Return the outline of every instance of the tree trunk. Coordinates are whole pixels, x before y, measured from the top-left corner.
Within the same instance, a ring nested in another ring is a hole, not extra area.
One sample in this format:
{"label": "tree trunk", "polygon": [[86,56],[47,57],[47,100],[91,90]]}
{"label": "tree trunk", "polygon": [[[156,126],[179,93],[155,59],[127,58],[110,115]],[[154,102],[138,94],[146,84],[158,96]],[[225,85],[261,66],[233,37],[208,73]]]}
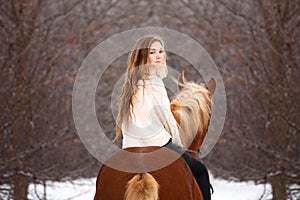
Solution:
{"label": "tree trunk", "polygon": [[277,175],[271,179],[271,183],[272,189],[273,200],[286,200],[287,198],[286,185],[286,181],[284,175]]}
{"label": "tree trunk", "polygon": [[13,199],[16,200],[27,200],[28,193],[28,189],[30,182],[29,178],[21,175],[17,175],[14,180],[14,188]]}

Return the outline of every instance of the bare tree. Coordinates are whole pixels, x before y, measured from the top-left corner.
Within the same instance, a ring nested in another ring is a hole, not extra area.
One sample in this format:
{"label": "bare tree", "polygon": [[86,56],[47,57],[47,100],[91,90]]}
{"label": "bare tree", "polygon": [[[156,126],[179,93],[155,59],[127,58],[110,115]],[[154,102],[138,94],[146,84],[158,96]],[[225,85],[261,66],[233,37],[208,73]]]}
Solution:
{"label": "bare tree", "polygon": [[[227,120],[223,135],[213,153],[206,159],[212,172],[216,175],[227,179],[231,178],[235,180],[253,180],[259,183],[272,183],[273,199],[299,198],[292,195],[299,189],[299,173],[300,166],[298,146],[300,142],[299,135],[299,105],[299,88],[297,84],[299,75],[299,15],[300,11],[299,2],[295,1],[227,1],[216,0],[211,2],[197,1],[179,1],[169,5],[178,12],[168,12],[169,18],[175,18],[179,20],[178,24],[183,24],[182,28],[201,41],[215,59],[224,78],[226,86],[228,101]],[[296,188],[289,187],[294,184],[298,185]]]}
{"label": "bare tree", "polygon": [[[202,44],[214,58],[225,81],[228,100],[227,111],[227,118],[223,135],[213,153],[205,159],[214,175],[229,179],[244,181],[252,180],[258,183],[268,183],[272,185],[274,199],[298,198],[295,194],[299,189],[299,150],[296,148],[300,141],[299,136],[299,105],[299,87],[297,86],[299,74],[299,5],[296,1],[234,1],[226,0],[202,1],[192,0],[170,1],[163,0],[154,2],[144,2],[144,7],[138,7],[136,12],[141,18],[146,17],[142,24],[146,26],[162,26],[180,31],[190,35]],[[184,63],[181,59],[174,66]],[[144,13],[140,14],[141,9]]]}
{"label": "bare tree", "polygon": [[[243,180],[253,180],[259,183],[272,183],[273,199],[285,199],[300,190],[295,186],[293,190],[289,185],[295,184],[299,185],[299,129],[299,89],[298,85],[299,69],[299,1],[241,1],[223,0],[203,1],[199,0],[157,1],[121,0],[108,1],[80,0],[60,1],[25,0],[19,1],[9,0],[0,4],[0,35],[1,49],[0,60],[1,102],[0,129],[1,133],[0,184],[11,184],[15,192],[9,191],[14,195],[13,199],[22,199],[26,198],[28,183],[42,183],[46,180],[63,180],[96,175],[100,164],[88,155],[76,134],[71,113],[71,94],[76,72],[88,52],[100,42],[112,34],[135,27],[148,26],[166,27],[188,34],[204,46],[217,63],[225,81],[228,101],[228,110],[224,133],[215,149],[205,160],[214,174],[227,179]],[[107,90],[105,94],[97,97],[97,110],[103,126],[112,138],[114,133],[114,121],[107,107],[110,103],[110,92],[121,71],[125,71],[125,56],[118,59],[106,73],[99,85]],[[189,66],[187,62],[171,54],[170,61],[175,66],[182,65]]]}
{"label": "bare tree", "polygon": [[99,42],[112,32],[119,31],[118,21],[131,12],[121,11],[124,4],[120,1],[80,1],[76,0],[66,1],[46,1],[36,0],[16,1],[12,0],[1,3],[0,32],[1,49],[0,66],[1,94],[0,99],[1,105],[0,128],[1,133],[0,184],[8,184],[12,185],[9,192],[12,199],[26,199],[28,186],[31,183],[42,183],[47,180],[55,181],[86,177],[96,176],[100,164],[87,153],[77,135],[74,127],[71,109],[72,89],[76,72],[87,53]]}
{"label": "bare tree", "polygon": [[181,0],[179,1],[162,1],[156,2],[152,14],[158,16],[159,21],[163,26],[184,32],[197,40],[205,47],[215,60],[224,79],[226,87],[228,101],[227,110],[227,118],[223,135],[213,153],[205,159],[213,173],[224,178],[243,181],[248,180],[253,180],[258,183],[271,183],[273,191],[273,199],[298,198],[292,195],[299,190],[299,186],[289,187],[294,184],[299,185],[299,172],[300,162],[298,157],[299,151],[296,147],[299,143],[299,106],[299,86],[297,86],[299,74],[299,15],[300,11],[299,2],[295,1],[242,1],[220,0],[209,1],[191,0]]}

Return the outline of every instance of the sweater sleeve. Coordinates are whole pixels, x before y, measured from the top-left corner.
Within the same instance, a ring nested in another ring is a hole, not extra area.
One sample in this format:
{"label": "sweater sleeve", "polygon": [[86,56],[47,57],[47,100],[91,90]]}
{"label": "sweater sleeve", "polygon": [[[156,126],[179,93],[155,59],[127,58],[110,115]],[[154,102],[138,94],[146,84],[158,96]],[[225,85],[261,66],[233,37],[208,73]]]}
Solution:
{"label": "sweater sleeve", "polygon": [[151,100],[155,106],[154,107],[154,111],[163,126],[166,130],[170,134],[172,138],[172,142],[177,146],[181,148],[183,147],[179,133],[178,126],[177,128],[177,123],[171,111],[170,106],[170,101],[167,95],[167,92],[164,86],[162,81],[161,80],[162,85],[152,87],[150,92],[151,94]]}

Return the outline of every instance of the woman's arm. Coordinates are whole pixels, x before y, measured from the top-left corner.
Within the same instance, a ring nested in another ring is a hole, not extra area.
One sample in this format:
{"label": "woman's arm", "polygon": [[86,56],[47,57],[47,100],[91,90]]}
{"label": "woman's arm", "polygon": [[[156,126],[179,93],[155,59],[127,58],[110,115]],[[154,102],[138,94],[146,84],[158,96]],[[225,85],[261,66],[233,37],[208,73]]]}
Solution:
{"label": "woman's arm", "polygon": [[170,106],[170,101],[167,95],[167,92],[162,81],[160,79],[161,83],[161,84],[155,85],[152,87],[148,89],[152,90],[147,92],[151,93],[151,99],[153,103],[155,106],[154,110],[160,121],[167,132],[169,132],[172,138],[172,142],[179,147],[183,148],[183,145],[181,141],[176,121],[171,111]]}

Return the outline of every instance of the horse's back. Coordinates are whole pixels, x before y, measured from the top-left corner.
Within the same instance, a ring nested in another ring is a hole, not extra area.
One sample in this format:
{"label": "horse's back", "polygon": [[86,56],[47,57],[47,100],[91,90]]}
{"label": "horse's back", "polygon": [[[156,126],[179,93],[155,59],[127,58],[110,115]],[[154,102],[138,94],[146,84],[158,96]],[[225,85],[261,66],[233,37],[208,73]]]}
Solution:
{"label": "horse's back", "polygon": [[[147,172],[151,174],[159,184],[159,200],[170,199],[174,200],[191,199],[202,199],[202,195],[194,179],[189,167],[182,157],[180,157],[177,153],[166,148],[156,147],[144,147],[142,148],[132,148],[126,149],[130,152],[140,152],[139,156],[134,159],[129,156],[123,151],[118,152],[107,161],[108,165],[103,165],[99,172],[97,180],[96,192],[94,200],[106,199],[113,200],[118,200],[123,199],[128,182],[136,173],[130,169],[136,168],[137,172],[140,173]],[[176,159],[168,165],[156,169],[154,169],[160,165],[157,164],[164,160],[168,160],[170,157]],[[113,164],[118,162],[122,166],[117,166],[117,169],[113,168]],[[123,171],[117,170],[122,168],[127,169]],[[144,153],[149,153],[146,157]],[[151,153],[155,151],[159,153]],[[149,168],[151,172],[147,171]]]}

